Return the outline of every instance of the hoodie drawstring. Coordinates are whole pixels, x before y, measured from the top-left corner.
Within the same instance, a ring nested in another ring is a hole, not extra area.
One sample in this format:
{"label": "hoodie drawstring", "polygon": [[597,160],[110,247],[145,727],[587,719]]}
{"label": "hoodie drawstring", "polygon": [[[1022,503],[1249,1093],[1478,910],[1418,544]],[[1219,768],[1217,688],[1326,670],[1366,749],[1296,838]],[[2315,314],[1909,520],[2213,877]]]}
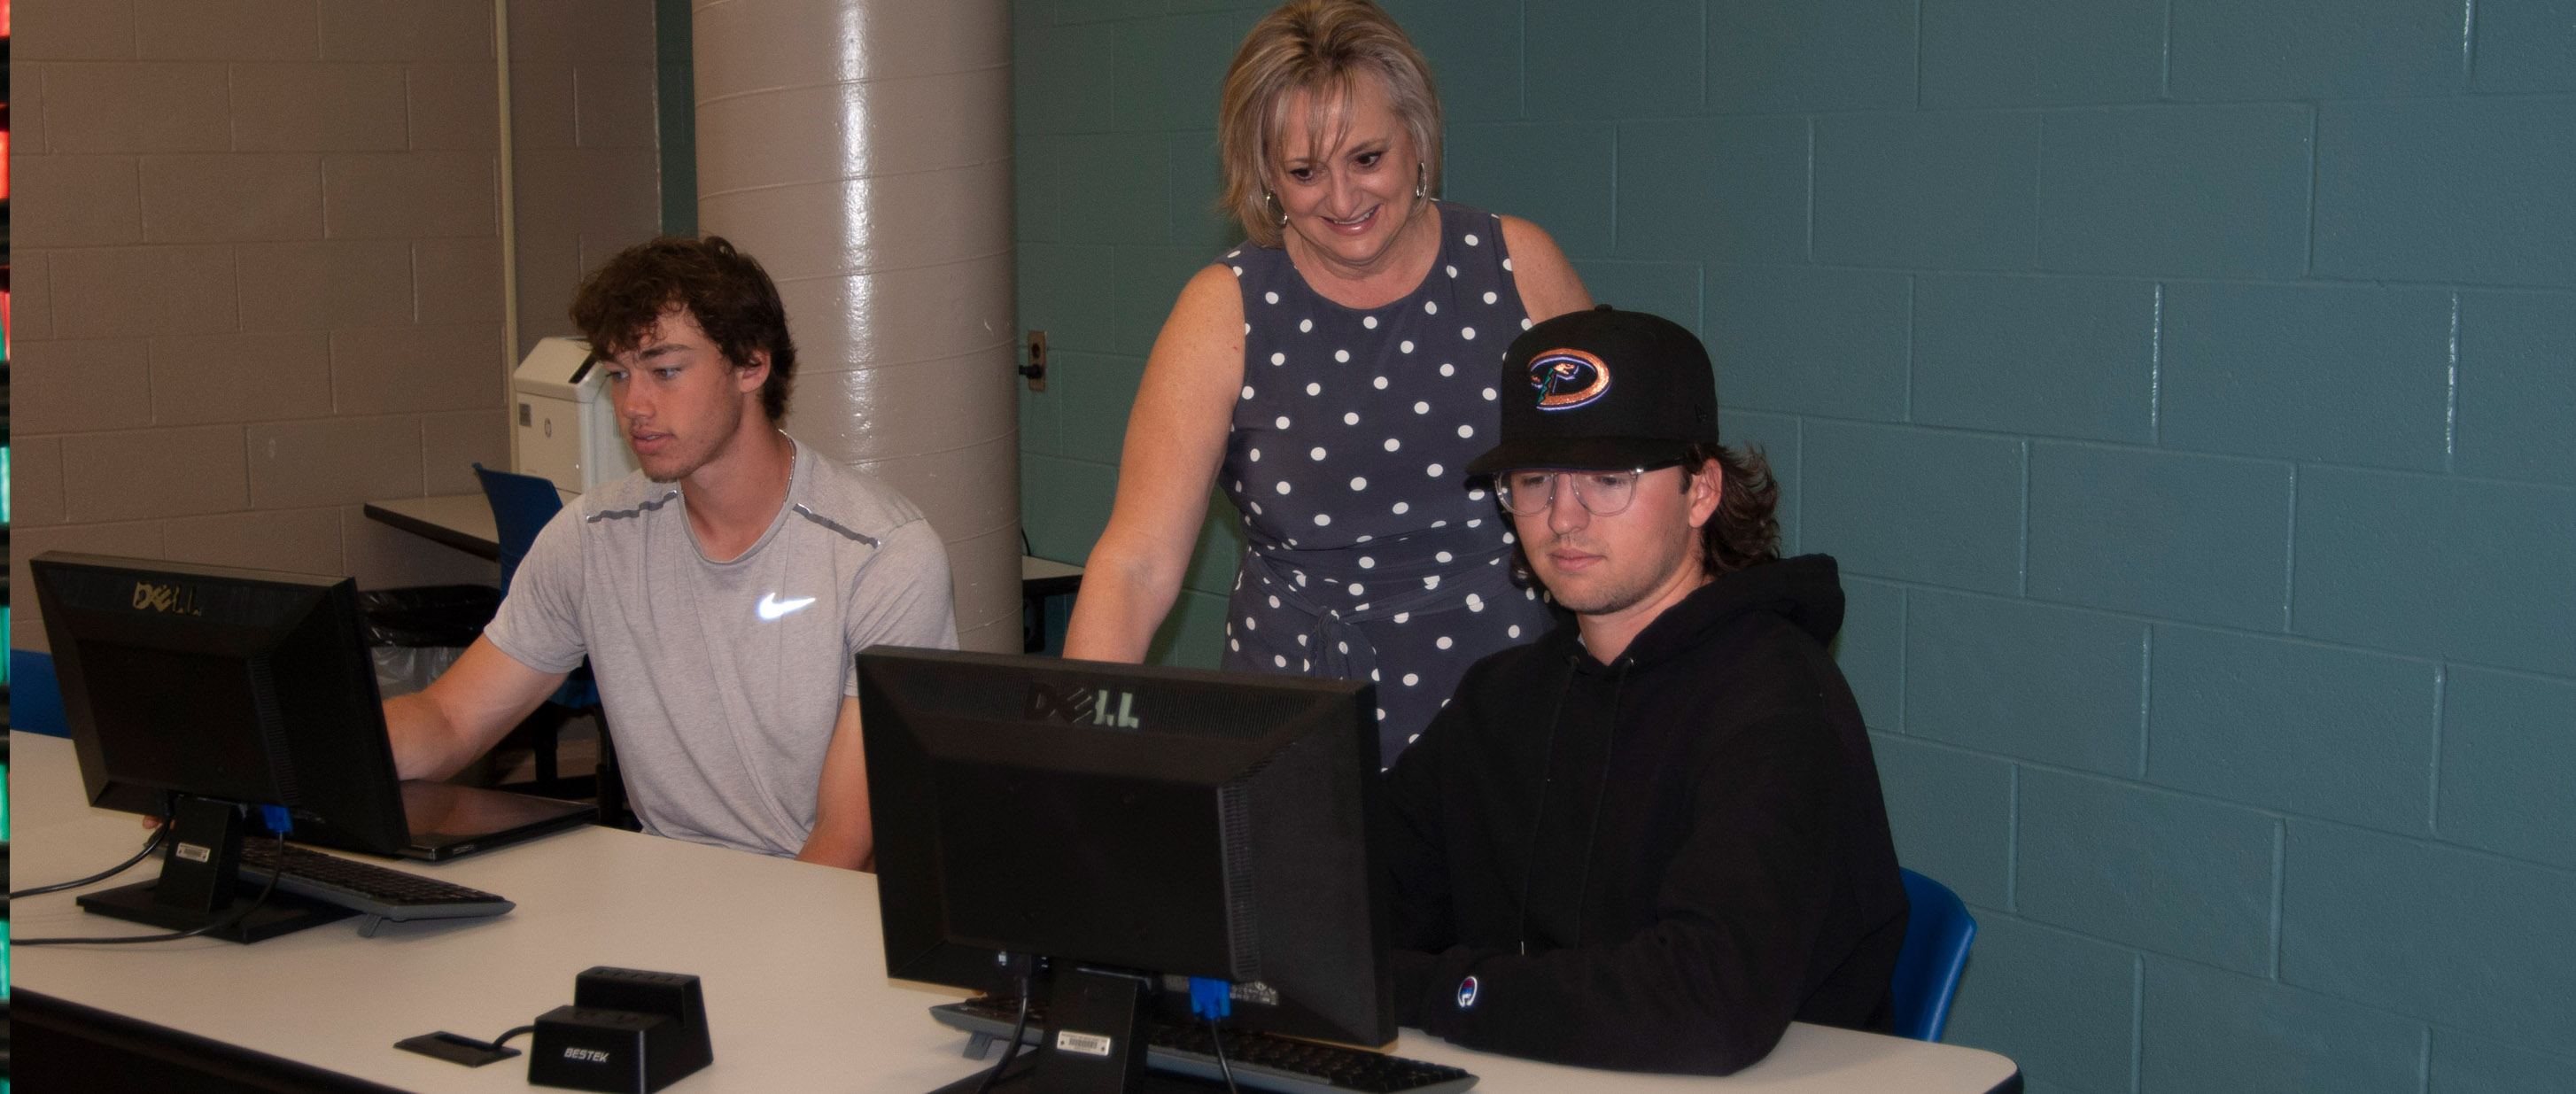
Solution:
{"label": "hoodie drawstring", "polygon": [[1552,708],[1548,723],[1548,731],[1542,753],[1542,783],[1532,815],[1532,829],[1525,858],[1520,897],[1520,917],[1517,932],[1519,952],[1524,957],[1528,953],[1527,932],[1536,851],[1545,809],[1553,779],[1553,749],[1564,704],[1572,686],[1579,655],[1569,654],[1567,658],[1568,673]]}
{"label": "hoodie drawstring", "polygon": [[1587,830],[1582,867],[1579,873],[1576,897],[1576,915],[1571,946],[1580,946],[1582,942],[1582,926],[1585,915],[1590,871],[1594,858],[1598,827],[1607,794],[1607,784],[1616,742],[1619,702],[1623,695],[1625,681],[1634,663],[1633,656],[1621,659],[1609,707],[1610,715],[1603,756],[1596,780],[1596,799]]}

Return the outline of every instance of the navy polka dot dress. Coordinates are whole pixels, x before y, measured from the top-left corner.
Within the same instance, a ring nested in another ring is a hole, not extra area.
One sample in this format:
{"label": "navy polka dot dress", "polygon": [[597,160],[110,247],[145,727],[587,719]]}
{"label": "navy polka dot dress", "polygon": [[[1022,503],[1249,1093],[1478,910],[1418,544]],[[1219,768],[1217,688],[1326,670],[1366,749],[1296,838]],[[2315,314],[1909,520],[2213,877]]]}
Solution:
{"label": "navy polka dot dress", "polygon": [[1246,245],[1220,259],[1239,279],[1247,327],[1244,375],[1220,483],[1241,511],[1249,542],[1231,595],[1225,667],[1376,681],[1382,764],[1390,764],[1450,697],[1465,668],[1489,653],[1533,639],[1552,625],[1547,608],[1509,578],[1510,527],[1482,483],[1469,487],[1461,468],[1493,444],[1500,419],[1496,376],[1504,349],[1528,324],[1494,214],[1438,202],[1443,239],[1432,269],[1412,294],[1374,309],[1350,309],[1315,294],[1282,250]]}

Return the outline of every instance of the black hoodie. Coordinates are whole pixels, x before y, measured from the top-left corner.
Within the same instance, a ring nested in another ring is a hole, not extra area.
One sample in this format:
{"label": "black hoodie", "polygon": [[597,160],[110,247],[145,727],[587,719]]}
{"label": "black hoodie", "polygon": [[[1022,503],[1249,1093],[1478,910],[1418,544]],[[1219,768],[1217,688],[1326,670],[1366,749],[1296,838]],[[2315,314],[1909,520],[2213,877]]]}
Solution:
{"label": "black hoodie", "polygon": [[1908,916],[1870,749],[1853,696],[1824,647],[1841,626],[1844,604],[1834,560],[1813,554],[1723,574],[1656,617],[1610,665],[1584,651],[1573,625],[1476,663],[1451,702],[1389,774],[1386,860],[1393,876],[1398,1021],[1464,1045],[1557,1062],[1624,1069],[1729,1074],[1763,1058],[1793,1020],[1884,1031],[1890,1026],[1889,982]]}

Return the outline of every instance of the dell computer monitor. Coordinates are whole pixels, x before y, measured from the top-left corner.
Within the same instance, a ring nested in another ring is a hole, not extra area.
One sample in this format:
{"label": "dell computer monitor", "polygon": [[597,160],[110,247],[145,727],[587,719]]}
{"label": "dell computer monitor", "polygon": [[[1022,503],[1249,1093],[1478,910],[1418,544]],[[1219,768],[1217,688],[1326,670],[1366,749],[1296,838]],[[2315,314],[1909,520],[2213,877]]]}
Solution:
{"label": "dell computer monitor", "polygon": [[1235,1024],[1276,1033],[1376,1047],[1395,1039],[1385,897],[1368,834],[1377,796],[1372,688],[1364,683],[1010,656],[875,648],[857,656],[888,975],[979,990],[1007,991],[997,953],[1130,973],[1148,985],[1151,1016],[1188,1021],[1188,977],[1227,982]]}
{"label": "dell computer monitor", "polygon": [[[244,817],[251,806],[282,809],[297,838],[391,856],[410,837],[351,579],[51,552],[30,562],[85,790],[94,805],[174,819],[164,882],[172,869],[195,870],[185,909],[155,882],[82,899],[91,910],[180,929],[200,926],[229,907],[234,850],[244,831],[267,828]],[[263,913],[294,909],[295,901],[274,893]],[[283,932],[248,923],[257,937]]]}

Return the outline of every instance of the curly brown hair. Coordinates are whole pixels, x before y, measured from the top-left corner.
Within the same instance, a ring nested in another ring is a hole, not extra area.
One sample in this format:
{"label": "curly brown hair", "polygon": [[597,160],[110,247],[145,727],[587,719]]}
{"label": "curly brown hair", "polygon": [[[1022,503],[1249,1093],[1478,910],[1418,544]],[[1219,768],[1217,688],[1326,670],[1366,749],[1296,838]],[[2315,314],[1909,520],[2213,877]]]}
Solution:
{"label": "curly brown hair", "polygon": [[778,290],[761,265],[720,236],[693,238],[664,236],[630,247],[591,272],[578,287],[569,314],[597,354],[608,357],[636,349],[663,316],[684,309],[734,368],[750,367],[756,352],[766,352],[770,371],[761,391],[762,405],[771,423],[784,419],[791,389],[796,355]]}
{"label": "curly brown hair", "polygon": [[1722,491],[1718,512],[1701,528],[1702,560],[1705,571],[1710,577],[1779,560],[1780,531],[1777,516],[1779,487],[1771,472],[1766,454],[1758,447],[1748,446],[1739,452],[1720,443],[1693,444],[1685,455],[1683,490],[1687,492],[1692,477],[1712,459],[1720,468]]}
{"label": "curly brown hair", "polygon": [[[1739,451],[1717,443],[1699,443],[1689,446],[1682,461],[1681,492],[1688,494],[1694,477],[1712,460],[1718,464],[1722,488],[1719,509],[1700,529],[1703,571],[1709,577],[1779,561],[1778,487],[1764,451],[1751,445]],[[1513,537],[1511,574],[1523,588],[1539,585],[1518,536]],[[1497,508],[1508,523],[1511,515],[1496,498]]]}

